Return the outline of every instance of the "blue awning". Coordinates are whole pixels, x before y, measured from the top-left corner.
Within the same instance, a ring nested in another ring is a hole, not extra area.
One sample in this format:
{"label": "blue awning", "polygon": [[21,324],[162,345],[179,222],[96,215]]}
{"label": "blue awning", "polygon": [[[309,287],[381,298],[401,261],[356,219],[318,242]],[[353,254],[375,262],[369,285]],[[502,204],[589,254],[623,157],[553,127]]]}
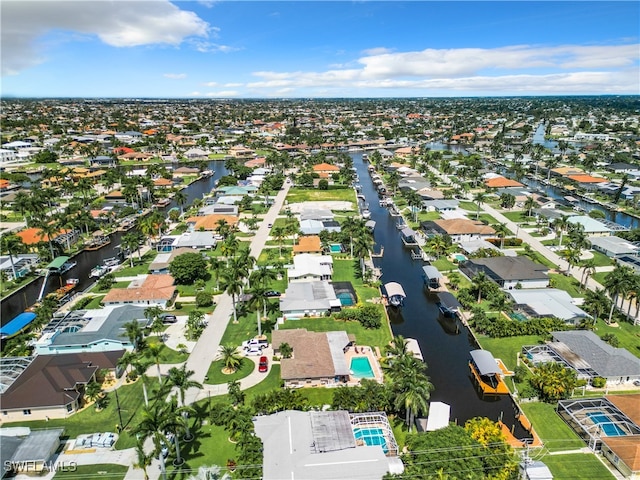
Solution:
{"label": "blue awning", "polygon": [[20,314],[13,319],[8,323],[0,328],[0,338],[7,338],[13,336],[21,331],[28,325],[36,318],[36,314],[32,312],[25,312]]}

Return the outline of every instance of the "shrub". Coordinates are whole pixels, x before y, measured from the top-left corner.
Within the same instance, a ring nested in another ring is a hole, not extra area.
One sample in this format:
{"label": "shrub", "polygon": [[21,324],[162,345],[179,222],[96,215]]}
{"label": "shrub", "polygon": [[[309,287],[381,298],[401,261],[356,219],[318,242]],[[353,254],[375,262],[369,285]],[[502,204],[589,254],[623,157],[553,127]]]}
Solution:
{"label": "shrub", "polygon": [[199,307],[207,307],[213,305],[213,299],[211,293],[203,291],[197,293],[195,298],[196,306]]}
{"label": "shrub", "polygon": [[380,310],[374,305],[368,304],[366,305],[341,311],[342,312],[337,313],[335,317],[340,320],[349,321],[359,321],[365,328],[372,329],[379,328],[382,324],[382,318]]}
{"label": "shrub", "polygon": [[178,310],[182,309],[182,303],[180,302],[175,302],[174,307],[177,311]]}
{"label": "shrub", "polygon": [[591,381],[592,386],[595,388],[603,388],[606,384],[606,379],[602,377],[594,377]]}

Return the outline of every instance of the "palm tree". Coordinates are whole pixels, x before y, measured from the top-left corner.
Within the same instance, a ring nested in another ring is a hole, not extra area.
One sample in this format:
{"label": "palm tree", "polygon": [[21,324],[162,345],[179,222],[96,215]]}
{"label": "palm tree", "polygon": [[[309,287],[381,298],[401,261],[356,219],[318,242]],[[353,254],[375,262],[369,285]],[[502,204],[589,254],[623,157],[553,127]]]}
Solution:
{"label": "palm tree", "polygon": [[535,208],[537,204],[534,197],[530,194],[525,201],[524,204],[524,209],[528,212],[526,216],[531,217],[532,212],[533,208]]}
{"label": "palm tree", "polygon": [[614,270],[607,275],[604,280],[603,285],[606,291],[612,299],[612,303],[608,318],[607,323],[611,323],[613,312],[618,300],[620,297],[624,298],[632,282],[633,274],[631,267],[621,265],[617,265]]}
{"label": "palm tree", "polygon": [[133,267],[133,254],[134,250],[138,250],[139,259],[141,262],[141,255],[139,247],[140,246],[141,236],[140,232],[135,231],[124,234],[121,239],[121,244],[122,248],[129,252],[130,266]]}
{"label": "palm tree", "polygon": [[58,226],[53,222],[51,222],[47,219],[45,219],[39,223],[38,227],[38,231],[37,235],[43,242],[46,237],[49,247],[52,260],[55,256],[53,246],[53,235],[58,233]]}
{"label": "palm tree", "polygon": [[222,243],[221,248],[221,252],[223,256],[227,257],[233,257],[237,252],[240,246],[240,242],[237,237],[233,233],[229,233]]}
{"label": "palm tree", "polygon": [[401,335],[395,335],[392,339],[390,343],[386,348],[386,354],[396,357],[410,354],[413,355],[413,352],[408,349],[408,343],[410,342]]}
{"label": "palm tree", "polygon": [[260,316],[261,307],[264,311],[264,315],[266,318],[266,303],[268,298],[266,294],[268,290],[265,286],[258,284],[254,284],[252,288],[248,291],[251,295],[251,299],[249,302],[250,307],[255,307],[256,311],[256,316],[258,335],[260,338],[262,335],[262,320]]}
{"label": "palm tree", "polygon": [[474,196],[474,201],[475,201],[477,205],[476,216],[476,221],[479,217],[479,216],[481,205],[486,199],[487,195],[483,192],[477,192]]}
{"label": "palm tree", "polygon": [[180,216],[184,215],[184,210],[183,208],[187,201],[187,195],[181,190],[180,190],[175,193],[174,198],[174,199],[179,206],[180,208]]}
{"label": "palm tree", "polygon": [[226,345],[221,345],[219,349],[219,354],[217,359],[222,361],[225,367],[226,371],[232,373],[236,371],[240,366],[242,364],[243,358],[238,348],[230,344]]}
{"label": "palm tree", "polygon": [[275,225],[271,230],[271,236],[278,242],[279,250],[279,257],[282,258],[282,248],[283,242],[286,237],[286,231],[284,227],[280,225]]}
{"label": "palm tree", "polygon": [[0,242],[2,251],[6,251],[8,253],[11,265],[13,278],[14,280],[17,279],[17,274],[14,263],[13,255],[17,254],[24,253],[26,247],[24,243],[22,242],[22,238],[15,234],[10,233],[0,236]]}
{"label": "palm tree", "polygon": [[558,246],[562,246],[563,237],[563,233],[568,229],[569,223],[568,217],[562,215],[554,220],[553,225],[557,234],[559,231],[559,241]]}
{"label": "palm tree", "polygon": [[492,225],[492,227],[495,231],[497,236],[500,238],[500,249],[504,249],[504,239],[508,232],[508,230],[505,224],[503,223],[500,223]]}
{"label": "palm tree", "polygon": [[[194,388],[201,389],[203,388],[202,384],[190,378],[196,372],[186,369],[186,364],[182,364],[181,368],[172,367],[168,373],[168,383],[173,387],[177,388],[179,393],[180,403],[181,407],[185,407],[185,394],[188,389]],[[186,430],[184,439],[188,440],[192,438],[188,423],[185,418],[185,428]]]}
{"label": "palm tree", "polygon": [[138,321],[134,319],[124,324],[125,334],[134,348],[134,349],[139,350],[143,344],[144,340],[144,333]]}
{"label": "palm tree", "polygon": [[472,279],[473,284],[478,291],[477,303],[481,303],[483,293],[488,286],[491,281],[484,271],[479,271]]}
{"label": "palm tree", "polygon": [[587,290],[585,294],[584,309],[586,311],[594,317],[594,324],[601,315],[605,313],[608,307],[607,306],[610,301],[607,297],[605,290],[597,288],[594,290]]}
{"label": "palm tree", "polygon": [[580,256],[581,250],[572,246],[561,251],[561,256],[568,264],[568,268],[567,273],[570,273],[572,266],[577,264],[580,260]]}
{"label": "palm tree", "polygon": [[414,218],[414,222],[417,222],[417,218],[418,212],[423,206],[423,201],[421,196],[415,191],[411,190],[405,194],[406,199],[408,204],[412,209]]}
{"label": "palm tree", "polygon": [[140,436],[143,439],[152,438],[154,445],[154,455],[158,455],[162,477],[166,480],[166,469],[164,461],[164,457],[161,452],[166,445],[167,440],[165,432],[175,427],[177,423],[171,403],[165,402],[164,399],[158,399],[151,405],[142,407],[138,423],[134,428],[133,433]]}
{"label": "palm tree", "polygon": [[220,288],[232,297],[233,309],[233,322],[237,324],[237,316],[236,303],[237,297],[242,291],[244,284],[242,278],[238,277],[236,271],[228,267],[221,272],[220,279]]}
{"label": "palm tree", "polygon": [[145,351],[147,355],[151,358],[156,365],[157,369],[157,374],[159,381],[161,378],[160,362],[162,350],[162,345],[159,343],[150,343]]}
{"label": "palm tree", "polygon": [[596,270],[596,262],[594,258],[590,258],[585,261],[582,266],[583,272],[581,277],[580,286],[582,288],[586,288],[587,283],[590,276],[594,274]]}
{"label": "palm tree", "polygon": [[149,480],[149,476],[147,470],[148,467],[151,466],[153,458],[153,453],[147,454],[144,450],[143,443],[139,440],[137,440],[135,448],[136,458],[136,462],[133,464],[134,468],[138,468],[143,470],[144,480]]}

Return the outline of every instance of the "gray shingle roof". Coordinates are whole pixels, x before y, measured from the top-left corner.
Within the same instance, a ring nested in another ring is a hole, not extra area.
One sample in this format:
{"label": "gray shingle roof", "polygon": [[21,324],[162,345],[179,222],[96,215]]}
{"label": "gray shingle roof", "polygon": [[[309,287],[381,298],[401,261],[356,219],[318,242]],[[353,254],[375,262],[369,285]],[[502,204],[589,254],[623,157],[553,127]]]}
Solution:
{"label": "gray shingle roof", "polygon": [[575,331],[552,332],[553,339],[565,344],[575,353],[585,360],[598,375],[606,378],[613,377],[617,377],[636,376],[640,375],[640,360],[625,349],[619,348],[615,348],[603,341],[594,333],[590,331],[575,330]]}

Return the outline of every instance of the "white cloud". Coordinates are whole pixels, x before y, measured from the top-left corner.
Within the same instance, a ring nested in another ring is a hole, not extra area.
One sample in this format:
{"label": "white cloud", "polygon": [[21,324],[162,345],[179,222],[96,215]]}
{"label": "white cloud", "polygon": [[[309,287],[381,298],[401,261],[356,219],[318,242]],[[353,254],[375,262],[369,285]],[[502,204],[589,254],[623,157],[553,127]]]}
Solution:
{"label": "white cloud", "polygon": [[130,47],[155,44],[179,45],[188,37],[207,37],[212,28],[194,13],[181,10],[167,0],[141,1],[57,1],[53,0],[25,1],[3,1],[1,24],[2,56],[2,75],[12,75],[44,61],[41,51],[43,46],[39,40],[43,36],[53,31],[97,36],[105,44],[115,47]]}
{"label": "white cloud", "polygon": [[195,39],[190,41],[190,42],[197,51],[204,53],[228,53],[236,51],[241,50],[240,48],[210,42],[203,40]]}
{"label": "white cloud", "polygon": [[211,81],[213,82],[208,82],[201,84],[204,86],[211,87],[215,87],[219,85],[217,84],[219,83]]}
{"label": "white cloud", "polygon": [[187,74],[183,73],[177,73],[179,74],[173,73],[166,73],[162,75],[164,76],[163,77],[171,79],[183,79],[187,77]]}
{"label": "white cloud", "polygon": [[383,47],[374,47],[374,48],[363,50],[363,54],[370,56],[380,55],[392,53],[393,50]]}
{"label": "white cloud", "polygon": [[241,83],[235,82],[231,82],[233,83],[225,83],[223,86],[227,88],[235,88],[243,86],[243,84]]}
{"label": "white cloud", "polygon": [[223,98],[231,97],[235,97],[240,95],[240,92],[233,90],[222,90],[224,91],[210,92],[204,94],[208,97],[225,97]]}
{"label": "white cloud", "polygon": [[638,44],[591,46],[568,45],[556,46],[533,46],[521,45],[489,49],[472,48],[454,49],[429,49],[411,52],[391,53],[381,48],[368,50],[375,53],[358,58],[355,69],[352,62],[348,68],[334,67],[325,71],[295,71],[287,72],[257,71],[252,74],[260,80],[246,84],[248,88],[262,92],[266,95],[276,94],[284,89],[315,89],[319,91],[346,89],[353,92],[376,89],[417,90],[447,90],[471,92],[494,92],[498,94],[505,92],[574,93],[629,93],[638,92]]}

